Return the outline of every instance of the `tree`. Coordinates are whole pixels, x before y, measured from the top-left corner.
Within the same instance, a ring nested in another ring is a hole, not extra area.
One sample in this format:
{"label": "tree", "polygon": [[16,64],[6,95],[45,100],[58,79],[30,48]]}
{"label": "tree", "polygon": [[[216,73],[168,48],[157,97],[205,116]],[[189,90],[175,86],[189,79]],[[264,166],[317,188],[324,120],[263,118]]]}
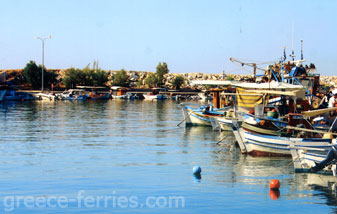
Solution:
{"label": "tree", "polygon": [[120,86],[128,87],[130,83],[129,80],[129,78],[125,70],[123,69],[119,71],[118,71],[114,74],[113,81],[113,85]]}
{"label": "tree", "polygon": [[94,74],[94,78],[93,76],[94,81],[94,85],[101,86],[105,85],[105,83],[109,80],[108,76],[110,75],[106,72],[101,70],[97,70]]}
{"label": "tree", "polygon": [[68,69],[64,76],[63,81],[67,89],[72,88],[74,88],[79,84],[80,80],[80,71],[79,69],[71,68],[69,69]]}
{"label": "tree", "polygon": [[163,85],[164,75],[169,73],[169,70],[167,66],[167,63],[165,62],[162,63],[160,62],[157,67],[156,70],[157,80],[157,84],[158,86],[162,86]]}
{"label": "tree", "polygon": [[143,83],[143,80],[141,79],[139,79],[136,84],[138,88],[139,86],[139,88],[142,87]]}
{"label": "tree", "polygon": [[156,74],[152,73],[149,73],[145,79],[144,82],[147,86],[148,84],[148,87],[155,87],[158,80],[157,81],[157,77]]}
{"label": "tree", "polygon": [[[31,62],[27,63],[24,69],[23,74],[25,79],[27,83],[31,84],[31,85],[33,89],[37,89],[41,88],[42,80],[42,67],[40,64],[38,67],[34,61],[29,61]],[[58,74],[55,74],[57,73],[50,71],[48,73],[44,67],[44,87],[50,87],[51,84],[53,84],[57,83],[57,78]]]}
{"label": "tree", "polygon": [[183,84],[185,79],[182,75],[177,75],[179,76],[176,76],[172,83],[172,84],[175,89],[180,89],[181,85]]}

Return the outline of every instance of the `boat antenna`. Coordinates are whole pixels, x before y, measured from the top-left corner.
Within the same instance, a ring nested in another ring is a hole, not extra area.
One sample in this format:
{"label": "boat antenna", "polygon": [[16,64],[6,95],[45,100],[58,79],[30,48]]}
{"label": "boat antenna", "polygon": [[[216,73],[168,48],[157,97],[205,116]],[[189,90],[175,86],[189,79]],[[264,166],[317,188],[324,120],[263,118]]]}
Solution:
{"label": "boat antenna", "polygon": [[281,59],[280,65],[281,63],[281,72],[280,70],[281,74],[281,82],[284,82],[284,70],[283,72],[284,68],[284,64],[283,63],[285,59],[285,46],[284,49],[284,56],[283,58],[281,53],[281,57],[280,61]]}
{"label": "boat antenna", "polygon": [[301,60],[303,60],[303,40],[301,40]]}

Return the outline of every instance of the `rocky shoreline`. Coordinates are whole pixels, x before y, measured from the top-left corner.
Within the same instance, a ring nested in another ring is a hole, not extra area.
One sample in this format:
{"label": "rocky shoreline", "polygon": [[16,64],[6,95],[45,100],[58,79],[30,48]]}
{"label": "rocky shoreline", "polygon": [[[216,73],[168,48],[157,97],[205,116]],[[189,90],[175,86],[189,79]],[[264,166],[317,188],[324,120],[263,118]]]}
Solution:
{"label": "rocky shoreline", "polygon": [[[216,74],[194,73],[184,73],[180,74],[174,73],[169,73],[164,76],[165,86],[172,89],[172,83],[176,76],[180,75],[184,77],[185,81],[181,88],[189,88],[193,87],[190,83],[194,80],[230,80],[243,81],[247,81],[253,77],[251,75],[231,74]],[[144,81],[148,74],[154,72],[138,71],[126,71],[130,81],[130,87],[136,87],[139,81],[143,82],[144,86]],[[11,80],[21,75],[23,70],[24,69],[0,69],[0,75],[2,72],[6,72],[6,79]],[[320,85],[327,86],[333,86],[337,85],[337,76],[320,76]],[[53,71],[59,74],[59,79],[62,79],[64,75],[67,71],[67,69],[47,69],[47,71]],[[105,71],[109,73],[109,77],[110,81],[108,83],[109,86],[112,86],[112,81],[114,74],[118,71]]]}

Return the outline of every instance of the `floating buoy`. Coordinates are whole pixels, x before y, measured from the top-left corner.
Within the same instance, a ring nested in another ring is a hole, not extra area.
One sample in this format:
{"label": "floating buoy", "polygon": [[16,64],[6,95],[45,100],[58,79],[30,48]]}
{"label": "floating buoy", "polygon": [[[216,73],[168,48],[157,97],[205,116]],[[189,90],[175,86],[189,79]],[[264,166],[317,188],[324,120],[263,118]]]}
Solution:
{"label": "floating buoy", "polygon": [[272,181],[271,179],[269,186],[271,190],[278,190],[280,188],[280,184],[279,180],[275,179],[273,179]]}
{"label": "floating buoy", "polygon": [[194,166],[193,169],[193,174],[200,174],[201,172],[201,167],[199,166]]}

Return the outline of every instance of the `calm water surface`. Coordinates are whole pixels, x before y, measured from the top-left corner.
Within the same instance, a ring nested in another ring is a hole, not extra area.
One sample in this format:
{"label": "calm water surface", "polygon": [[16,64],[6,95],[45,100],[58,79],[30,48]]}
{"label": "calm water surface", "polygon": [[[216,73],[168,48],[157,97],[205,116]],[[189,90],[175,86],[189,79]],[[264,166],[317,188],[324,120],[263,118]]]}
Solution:
{"label": "calm water surface", "polygon": [[[229,132],[217,133],[206,127],[176,127],[183,118],[181,108],[177,103],[169,100],[162,102],[109,100],[111,101],[68,102],[24,102],[0,104],[0,212],[27,213],[197,213],[286,213],[322,213],[337,212],[335,180],[329,177],[293,173],[293,167],[290,158],[255,158],[239,154],[238,148],[230,147],[234,136]],[[281,183],[280,194],[268,191],[270,179],[279,179]],[[197,178],[192,175],[192,167],[199,164],[202,168],[201,178]],[[215,144],[222,138],[226,139],[219,145]]]}

